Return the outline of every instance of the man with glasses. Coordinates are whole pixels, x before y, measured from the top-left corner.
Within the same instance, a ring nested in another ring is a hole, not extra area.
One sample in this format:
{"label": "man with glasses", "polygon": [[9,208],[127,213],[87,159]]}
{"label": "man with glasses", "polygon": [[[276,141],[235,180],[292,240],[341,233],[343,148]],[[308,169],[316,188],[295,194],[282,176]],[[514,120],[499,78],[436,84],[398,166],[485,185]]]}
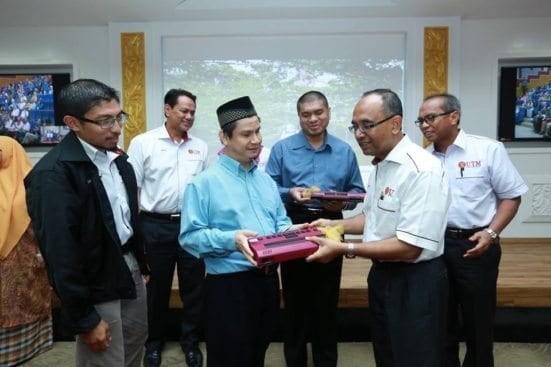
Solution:
{"label": "man with glasses", "polygon": [[463,366],[493,366],[493,327],[496,304],[496,287],[501,251],[498,236],[514,217],[521,202],[521,196],[529,189],[510,160],[502,143],[484,137],[467,134],[459,125],[461,114],[461,106],[459,100],[451,94],[436,94],[426,98],[420,107],[419,116],[415,123],[433,144],[428,147],[429,152],[442,161],[450,182],[452,199],[448,215],[444,256],[449,272],[450,285],[447,366],[459,366],[459,345],[460,329],[457,315],[461,313],[466,344],[466,351]]}
{"label": "man with glasses", "polygon": [[[297,110],[301,131],[276,143],[273,147],[265,170],[276,182],[288,214],[295,224],[310,222],[322,217],[341,219],[343,209],[353,209],[356,204],[329,200],[312,201],[305,192],[314,185],[324,191],[353,192],[365,192],[356,157],[351,147],[346,143],[327,132],[327,128],[331,114],[327,99],[320,91],[308,91],[297,100]],[[342,257],[338,257],[327,264],[308,264],[303,259],[286,262],[281,265],[281,272],[286,325],[286,334],[284,342],[284,350],[287,367],[303,367],[307,365],[306,342],[311,339],[313,359],[315,367],[337,365],[337,335],[336,318],[342,266]]]}
{"label": "man with glasses", "polygon": [[157,367],[161,365],[161,354],[169,325],[168,310],[175,268],[177,268],[179,293],[183,304],[182,317],[179,326],[181,348],[185,355],[186,362],[189,367],[202,367],[202,353],[198,347],[205,269],[203,260],[198,259],[180,247],[178,241],[181,217],[180,213],[185,189],[191,179],[206,168],[208,153],[207,143],[189,133],[194,123],[196,110],[196,96],[184,89],[171,89],[164,95],[164,113],[166,120],[164,125],[137,136],[131,141],[128,152],[135,171],[139,190],[140,222],[145,236],[146,256],[152,273],[151,280],[147,285],[148,297],[148,315],[149,331],[144,362],[145,367]]}
{"label": "man with glasses", "polygon": [[365,155],[373,156],[374,168],[369,178],[363,212],[354,217],[341,220],[320,219],[311,224],[319,226],[332,226],[342,224],[346,234],[363,234],[362,243],[344,243],[316,237],[310,238],[321,246],[307,261],[327,262],[345,253],[348,257],[360,256],[372,259],[373,264],[368,276],[369,307],[373,347],[377,366],[441,367],[444,361],[448,287],[446,267],[442,258],[447,209],[449,204],[449,188],[440,162],[402,133],[402,105],[400,99],[393,91],[386,89],[376,89],[365,93],[354,108],[352,126],[357,141]]}
{"label": "man with glasses", "polygon": [[121,109],[118,93],[112,88],[96,80],[82,79],[69,84],[60,91],[59,103],[64,122],[71,130],[63,140],[40,160],[25,179],[28,211],[46,264],[50,282],[60,300],[62,317],[76,336],[76,366],[140,366],[147,333],[147,309],[145,284],[149,273],[146,265],[143,242],[137,221],[138,208],[136,179],[132,167],[127,161],[128,156],[117,147],[123,124],[129,118]]}

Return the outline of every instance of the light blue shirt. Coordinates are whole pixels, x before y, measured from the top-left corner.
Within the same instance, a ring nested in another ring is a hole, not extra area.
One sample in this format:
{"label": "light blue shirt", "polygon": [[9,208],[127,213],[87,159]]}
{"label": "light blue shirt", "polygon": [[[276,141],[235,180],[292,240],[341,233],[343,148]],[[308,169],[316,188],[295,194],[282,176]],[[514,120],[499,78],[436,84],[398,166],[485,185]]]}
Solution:
{"label": "light blue shirt", "polygon": [[302,131],[276,143],[272,148],[268,162],[265,170],[276,182],[283,201],[290,201],[289,190],[294,187],[306,187],[317,186],[322,191],[355,192],[365,192],[356,156],[351,147],[345,142],[327,133],[322,144],[318,149],[313,149]]}
{"label": "light blue shirt", "polygon": [[184,194],[179,242],[184,249],[196,257],[204,258],[207,274],[218,274],[245,271],[255,267],[236,249],[235,236],[237,231],[243,229],[255,231],[260,236],[287,230],[291,225],[291,221],[287,215],[276,186],[270,176],[258,169],[255,163],[251,163],[251,168],[247,171],[236,161],[226,155],[221,155],[216,164],[194,178],[187,187]]}

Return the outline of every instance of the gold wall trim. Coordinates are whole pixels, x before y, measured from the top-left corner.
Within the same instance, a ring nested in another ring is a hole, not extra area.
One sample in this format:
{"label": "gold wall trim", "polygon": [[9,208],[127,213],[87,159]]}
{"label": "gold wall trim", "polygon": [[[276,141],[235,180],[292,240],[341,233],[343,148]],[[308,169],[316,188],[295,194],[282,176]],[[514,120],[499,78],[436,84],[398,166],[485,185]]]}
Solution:
{"label": "gold wall trim", "polygon": [[124,136],[123,149],[126,150],[133,137],[146,131],[146,106],[145,63],[145,37],[143,32],[138,32],[132,33],[121,33],[121,53],[122,87],[122,102],[124,110],[130,114],[130,118],[124,128]]}
{"label": "gold wall trim", "polygon": [[[449,27],[425,27],[424,32],[424,97],[438,93],[443,93],[448,91],[448,65]],[[426,146],[431,143],[424,138],[424,145]]]}
{"label": "gold wall trim", "polygon": [[433,94],[446,92],[448,88],[448,34],[449,30],[448,27],[426,27],[424,30],[424,97]]}

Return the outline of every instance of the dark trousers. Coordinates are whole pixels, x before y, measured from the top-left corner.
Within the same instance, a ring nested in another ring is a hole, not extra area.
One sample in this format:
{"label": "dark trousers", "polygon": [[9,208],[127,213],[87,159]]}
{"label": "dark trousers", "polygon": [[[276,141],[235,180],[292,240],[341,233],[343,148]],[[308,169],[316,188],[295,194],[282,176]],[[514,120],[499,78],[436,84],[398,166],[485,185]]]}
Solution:
{"label": "dark trousers", "polygon": [[460,367],[459,355],[459,342],[461,331],[459,319],[459,314],[461,315],[466,345],[466,353],[463,363],[463,367],[490,367],[494,366],[493,355],[493,331],[496,306],[496,289],[498,273],[498,268],[501,256],[501,248],[499,243],[493,244],[481,257],[469,259],[463,258],[464,252],[473,247],[473,243],[465,239],[456,239],[446,238],[444,255],[449,274],[450,286],[449,309],[449,326],[447,367]]}
{"label": "dark trousers", "polygon": [[143,216],[140,217],[142,226],[146,239],[146,258],[151,270],[151,278],[147,285],[148,315],[148,340],[146,344],[146,351],[162,349],[166,337],[165,332],[168,327],[167,322],[169,302],[173,280],[175,267],[177,268],[179,293],[183,304],[180,326],[180,344],[183,351],[187,351],[197,346],[199,339],[199,329],[202,318],[203,288],[205,273],[204,262],[194,257],[179,246],[178,239],[180,225],[179,221],[171,221]]}
{"label": "dark trousers", "polygon": [[205,332],[207,352],[207,367],[263,367],[265,354],[271,340],[276,323],[279,309],[279,279],[275,268],[270,274],[266,274],[261,270],[257,270],[217,275],[207,274],[205,289]]}
{"label": "dark trousers", "polygon": [[375,359],[377,367],[399,367],[403,366],[414,367],[444,367],[445,355],[445,342],[448,298],[448,281],[446,268],[443,258],[439,258],[419,263],[374,263],[368,277],[369,309],[372,327],[371,332]]}
{"label": "dark trousers", "polygon": [[[308,263],[304,260],[297,260],[281,263],[281,271],[284,305],[285,324],[286,328],[284,343],[284,351],[287,367],[307,367],[307,350],[306,345],[309,339],[312,344],[313,363],[317,367],[336,367],[338,358],[337,347],[337,325],[336,320],[343,259],[340,255],[328,264],[314,263]],[[312,221],[319,218],[336,219],[342,219],[342,213],[323,212],[319,213],[309,213],[296,208],[287,207],[287,211],[294,224],[298,224]]]}

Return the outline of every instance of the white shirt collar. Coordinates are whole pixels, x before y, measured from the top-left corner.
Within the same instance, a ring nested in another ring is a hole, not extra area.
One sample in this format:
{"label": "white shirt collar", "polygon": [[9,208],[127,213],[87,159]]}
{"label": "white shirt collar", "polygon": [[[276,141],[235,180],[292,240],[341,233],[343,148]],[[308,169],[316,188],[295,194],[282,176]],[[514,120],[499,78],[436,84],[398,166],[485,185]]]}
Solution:
{"label": "white shirt collar", "polygon": [[99,154],[103,156],[101,157],[107,157],[108,162],[110,162],[116,159],[116,158],[120,155],[116,153],[111,151],[103,151],[98,149],[92,145],[88,143],[79,137],[78,136],[78,140],[79,140],[83,147],[85,152],[92,162],[97,163]]}

